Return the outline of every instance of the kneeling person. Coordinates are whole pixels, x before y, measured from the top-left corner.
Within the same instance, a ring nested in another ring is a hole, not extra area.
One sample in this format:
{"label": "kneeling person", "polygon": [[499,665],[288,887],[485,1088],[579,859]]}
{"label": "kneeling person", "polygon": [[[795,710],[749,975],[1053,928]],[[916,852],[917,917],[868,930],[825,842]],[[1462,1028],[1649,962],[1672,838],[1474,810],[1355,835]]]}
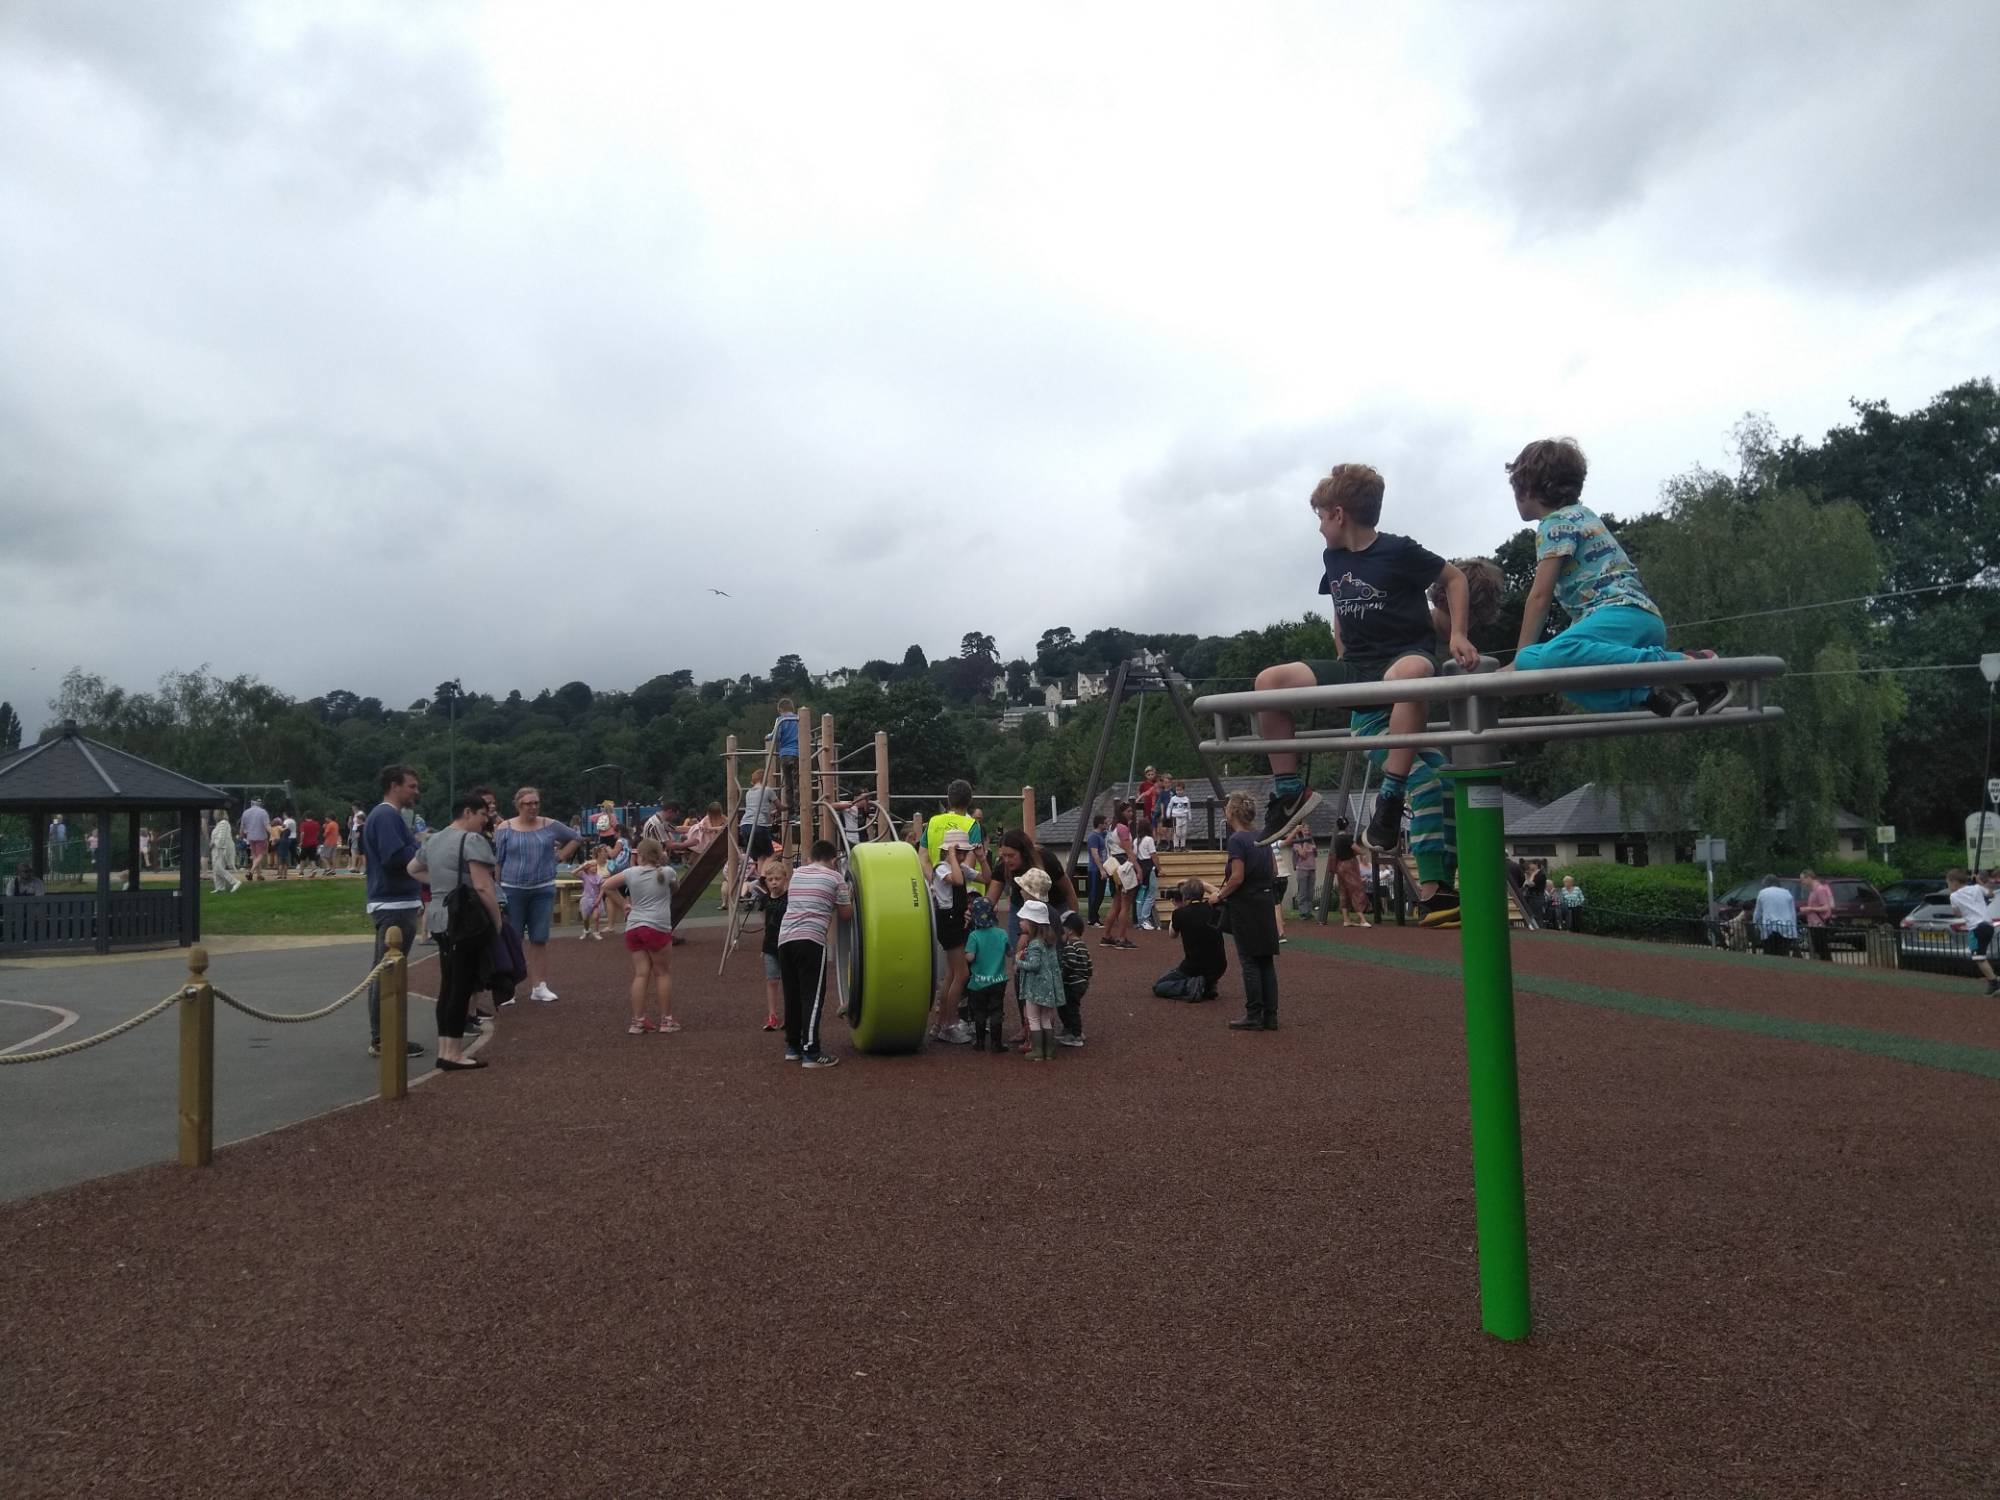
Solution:
{"label": "kneeling person", "polygon": [[1178,900],[1170,924],[1183,949],[1180,963],[1157,979],[1152,992],[1158,997],[1191,1001],[1205,1001],[1217,998],[1220,980],[1227,971],[1227,957],[1223,937],[1223,912],[1219,906],[1210,904],[1217,890],[1192,877],[1178,887]]}

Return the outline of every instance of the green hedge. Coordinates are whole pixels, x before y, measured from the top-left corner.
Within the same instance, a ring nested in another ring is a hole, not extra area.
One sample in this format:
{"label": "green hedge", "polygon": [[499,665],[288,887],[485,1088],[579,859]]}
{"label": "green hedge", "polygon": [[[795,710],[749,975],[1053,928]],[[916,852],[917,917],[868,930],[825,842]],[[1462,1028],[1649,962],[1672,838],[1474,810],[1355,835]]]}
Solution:
{"label": "green hedge", "polygon": [[[1874,885],[1878,890],[1902,878],[1902,871],[1899,867],[1875,861],[1848,859],[1844,860],[1828,860],[1812,866],[1816,873],[1825,878],[1837,877],[1861,879]],[[1781,871],[1780,874],[1796,874],[1791,871]]]}
{"label": "green hedge", "polygon": [[[1586,906],[1636,915],[1672,918],[1704,918],[1707,911],[1707,886],[1703,867],[1692,864],[1633,866],[1591,861],[1550,868],[1549,882],[1552,899],[1565,875],[1573,876],[1584,892]],[[1718,875],[1718,894],[1726,888]]]}

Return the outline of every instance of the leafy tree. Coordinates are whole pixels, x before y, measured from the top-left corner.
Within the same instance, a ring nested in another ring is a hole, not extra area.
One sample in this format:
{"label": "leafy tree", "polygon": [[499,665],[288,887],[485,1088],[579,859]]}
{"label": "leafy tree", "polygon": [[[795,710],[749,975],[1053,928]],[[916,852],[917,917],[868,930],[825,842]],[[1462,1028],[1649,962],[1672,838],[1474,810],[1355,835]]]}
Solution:
{"label": "leafy tree", "polygon": [[10,702],[0,701],[0,753],[11,752],[19,748],[23,731],[21,722]]}
{"label": "leafy tree", "polygon": [[861,675],[877,683],[883,683],[892,680],[896,673],[895,666],[883,659],[870,659],[859,668]]}
{"label": "leafy tree", "polygon": [[796,654],[786,654],[779,657],[773,667],[770,678],[770,684],[773,691],[781,694],[794,695],[810,689],[811,678],[801,657]]}
{"label": "leafy tree", "polygon": [[907,681],[921,678],[928,674],[930,665],[921,645],[912,644],[905,652],[900,666],[894,674],[894,681]]}
{"label": "leafy tree", "polygon": [[960,658],[976,661],[985,666],[989,672],[998,664],[998,655],[994,637],[980,632],[967,632],[961,639]]}
{"label": "leafy tree", "polygon": [[1031,681],[1032,668],[1026,660],[1016,659],[1006,664],[1007,689],[1010,700],[1017,702],[1026,702],[1032,694]]}
{"label": "leafy tree", "polygon": [[1042,632],[1037,644],[1035,660],[1036,670],[1045,678],[1063,677],[1076,670],[1078,643],[1070,627],[1058,626]]}

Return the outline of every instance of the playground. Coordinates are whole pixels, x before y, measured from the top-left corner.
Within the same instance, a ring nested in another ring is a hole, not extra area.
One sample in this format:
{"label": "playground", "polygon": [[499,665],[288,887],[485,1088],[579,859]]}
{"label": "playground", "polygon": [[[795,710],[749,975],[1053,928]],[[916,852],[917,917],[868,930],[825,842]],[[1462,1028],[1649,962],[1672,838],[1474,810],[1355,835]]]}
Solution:
{"label": "playground", "polygon": [[1225,1033],[1226,1005],[1156,1001],[1147,991],[1171,944],[1100,958],[1087,1047],[1041,1069],[962,1048],[866,1057],[825,1076],[780,1065],[752,963],[712,978],[716,930],[695,934],[678,1036],[623,1034],[623,955],[605,945],[552,945],[562,1004],[507,1012],[483,1077],[445,1081],[221,1150],[208,1171],[155,1167],[0,1208],[10,1403],[0,1485],[12,1497],[74,1495],[80,1474],[117,1495],[699,1495],[1990,1494],[2000,1480],[2000,1439],[1991,1422],[2000,1318],[2000,1012],[1958,982],[1517,933],[1515,975],[1536,1331],[1520,1344],[1480,1336],[1458,939],[1447,932],[1333,929],[1285,949],[1286,1030],[1273,1036]]}

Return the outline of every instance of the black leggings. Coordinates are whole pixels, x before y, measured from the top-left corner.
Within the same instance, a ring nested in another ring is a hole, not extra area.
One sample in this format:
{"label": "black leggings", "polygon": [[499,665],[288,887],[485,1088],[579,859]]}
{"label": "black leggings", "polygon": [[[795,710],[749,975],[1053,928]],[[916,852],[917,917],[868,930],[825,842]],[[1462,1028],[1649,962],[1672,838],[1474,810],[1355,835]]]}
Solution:
{"label": "black leggings", "polygon": [[441,1038],[462,1039],[471,998],[477,986],[478,972],[477,951],[481,942],[491,942],[490,938],[459,946],[440,935],[438,940],[439,974],[439,994],[436,1001],[436,1029]]}

